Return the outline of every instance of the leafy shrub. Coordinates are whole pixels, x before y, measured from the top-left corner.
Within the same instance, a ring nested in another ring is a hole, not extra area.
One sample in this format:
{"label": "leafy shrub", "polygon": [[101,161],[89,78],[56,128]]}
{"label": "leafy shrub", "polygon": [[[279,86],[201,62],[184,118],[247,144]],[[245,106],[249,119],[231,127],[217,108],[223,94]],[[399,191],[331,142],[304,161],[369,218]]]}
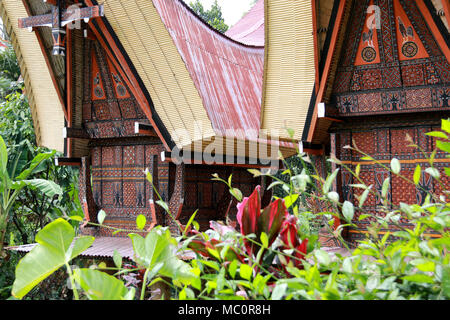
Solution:
{"label": "leafy shrub", "polygon": [[[367,239],[360,241],[355,249],[348,248],[347,254],[331,254],[321,247],[316,235],[309,229],[302,228],[298,199],[302,195],[328,203],[329,210],[319,214],[328,216],[330,232],[346,246],[341,234],[343,228],[352,226],[356,207],[348,201],[340,202],[339,196],[330,188],[339,171],[331,172],[327,178],[308,174],[304,168],[299,175],[288,169],[284,173],[289,179],[279,179],[266,172],[250,170],[256,176],[269,175],[277,181],[271,186],[280,185],[287,194],[283,199],[276,199],[262,211],[258,187],[249,198],[243,198],[240,191],[232,187],[231,178],[226,181],[217,176],[213,178],[227,184],[231,193],[240,203],[238,207],[239,231],[218,222],[211,222],[211,229],[200,233],[194,214],[186,226],[180,228],[181,236],[174,238],[166,228],[156,227],[144,238],[131,233],[137,264],[136,270],[122,268],[122,258],[116,253],[114,257],[116,277],[110,276],[98,270],[83,269],[73,272],[67,263],[94,240],[90,237],[78,238],[72,251],[68,250],[74,233],[69,224],[61,219],[50,224],[37,235],[39,246],[22,259],[17,268],[13,292],[18,298],[22,297],[36,284],[61,266],[66,265],[70,281],[79,284],[86,299],[133,299],[136,290],[127,288],[117,277],[140,269],[144,270],[140,298],[145,299],[147,288],[161,282],[172,288],[172,299],[331,299],[350,300],[423,299],[450,299],[449,237],[450,217],[450,206],[445,196],[429,192],[423,204],[401,204],[397,207],[390,204],[385,189],[389,187],[390,180],[385,181],[383,189],[378,196],[383,199],[385,215],[374,215],[367,231]],[[442,174],[434,166],[434,153],[430,156],[428,168],[417,167],[413,182],[402,176],[406,182],[417,185],[421,174],[427,174],[440,183]],[[443,152],[450,153],[450,121],[442,120],[442,132],[433,132],[428,135],[443,139],[436,146]],[[374,190],[359,178],[358,172],[353,172],[364,192],[358,198],[360,207]],[[401,166],[398,160],[392,159],[389,171],[400,177]],[[55,247],[52,236],[64,234],[64,246]],[[48,264],[45,270],[31,272],[35,261]],[[402,214],[408,218],[413,228],[406,228],[398,223]],[[187,264],[178,258],[179,253],[186,254],[190,249],[192,254]],[[147,223],[141,215],[137,220],[137,228],[142,231]],[[398,229],[382,234],[379,230],[394,225]],[[333,229],[335,218],[347,223]],[[440,238],[431,238],[428,233],[429,229],[438,234]],[[166,204],[160,199],[159,204],[172,216]],[[99,227],[106,215],[100,212]],[[309,161],[305,154],[298,154],[303,161]],[[343,165],[338,159],[329,159],[339,165]],[[450,177],[450,170],[445,167],[445,174]],[[78,292],[74,289],[74,298],[79,298]],[[362,215],[360,219],[368,219],[369,215]],[[308,190],[311,185],[317,186]],[[360,151],[355,147],[348,147]]]}

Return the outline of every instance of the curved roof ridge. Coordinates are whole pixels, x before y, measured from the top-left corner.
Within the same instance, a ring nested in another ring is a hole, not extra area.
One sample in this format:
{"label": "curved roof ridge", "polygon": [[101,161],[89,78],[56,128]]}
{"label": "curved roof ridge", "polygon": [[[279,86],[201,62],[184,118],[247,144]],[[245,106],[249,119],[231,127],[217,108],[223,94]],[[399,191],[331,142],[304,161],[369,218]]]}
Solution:
{"label": "curved roof ridge", "polygon": [[264,59],[264,47],[247,46],[228,38],[208,25],[196,15],[192,11],[182,0],[153,0],[154,5],[173,41],[199,93],[206,111],[216,134],[228,136],[233,134],[230,130],[238,134],[236,130],[243,130],[247,138],[256,136],[260,128],[260,121]]}
{"label": "curved roof ridge", "polygon": [[227,36],[245,45],[251,45],[264,46],[265,42],[265,29],[264,0],[259,0],[240,20],[225,33]]}
{"label": "curved roof ridge", "polygon": [[[224,33],[222,33],[213,27],[200,17],[184,0],[174,0],[176,1],[180,3],[181,3],[181,5],[187,9],[189,13],[195,17],[198,21],[209,29],[221,37],[230,41],[238,45],[250,48],[260,48],[260,49],[264,47],[264,45],[255,45],[244,43],[231,37],[228,35],[228,31]],[[263,1],[265,0],[261,0],[259,1]]]}

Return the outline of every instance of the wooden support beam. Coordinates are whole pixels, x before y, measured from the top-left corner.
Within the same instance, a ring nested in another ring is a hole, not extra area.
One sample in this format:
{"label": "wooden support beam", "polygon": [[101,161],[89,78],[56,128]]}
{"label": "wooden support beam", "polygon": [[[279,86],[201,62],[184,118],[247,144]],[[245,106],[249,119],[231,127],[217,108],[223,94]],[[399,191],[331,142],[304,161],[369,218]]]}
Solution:
{"label": "wooden support beam", "polygon": [[180,230],[184,229],[181,224],[179,220],[181,215],[184,202],[184,196],[185,190],[184,192],[185,182],[185,164],[181,164],[176,166],[175,180],[174,190],[169,203],[169,208],[173,218],[176,220],[174,222],[170,217],[168,222],[169,228],[173,234],[181,234]]}
{"label": "wooden support beam", "polygon": [[[348,0],[341,0],[339,3],[338,11],[335,24],[335,28],[333,30],[328,56],[327,56],[320,84],[319,90],[317,96],[317,103],[321,102],[324,96],[328,79],[332,70],[331,69],[333,59],[337,45],[337,40],[342,27],[342,22],[344,15],[344,13]],[[308,131],[307,141],[311,142],[317,126],[319,117],[318,116],[318,105],[316,105],[314,109],[311,121],[311,124]]]}
{"label": "wooden support beam", "polygon": [[148,136],[158,137],[157,132],[155,131],[153,126],[149,124],[139,123],[140,122],[135,122],[135,134],[147,135]]}
{"label": "wooden support beam", "polygon": [[90,158],[84,156],[81,160],[82,164],[80,169],[79,184],[79,199],[82,206],[86,221],[82,228],[86,227],[86,224],[89,222],[97,223],[97,214],[99,210],[94,200],[91,183],[91,172],[90,168],[91,164]]}
{"label": "wooden support beam", "polygon": [[67,127],[63,128],[63,138],[72,139],[82,139],[87,140],[91,139],[91,138],[87,132],[83,129],[79,128],[72,128]]}
{"label": "wooden support beam", "polygon": [[103,5],[86,7],[82,8],[77,5],[66,8],[64,0],[57,0],[57,1],[48,2],[53,5],[51,13],[47,14],[22,18],[18,20],[18,28],[25,28],[32,30],[36,27],[50,27],[52,31],[53,45],[53,55],[59,55],[64,56],[66,52],[65,44],[66,40],[66,26],[70,26],[74,23],[80,23],[82,19],[86,23],[88,23],[90,19],[99,18],[104,16],[104,12]]}
{"label": "wooden support beam", "polygon": [[[75,21],[79,20],[83,20],[87,23],[89,19],[103,17],[104,15],[104,10],[102,5],[98,6],[88,7],[78,9],[77,8],[78,12],[74,12],[73,10],[64,10],[61,17],[63,21],[60,21],[61,26],[64,27],[68,24]],[[18,19],[18,24],[19,28],[51,27],[56,23],[55,12],[53,12],[49,14],[35,16],[31,16],[24,18]]]}
{"label": "wooden support beam", "polygon": [[74,166],[81,167],[82,163],[82,162],[81,158],[67,158],[62,157],[58,158],[55,158],[55,165],[58,166]]}
{"label": "wooden support beam", "polygon": [[318,106],[318,118],[321,119],[327,120],[333,122],[343,122],[343,120],[338,119],[326,116],[326,108],[325,103],[319,103]]}
{"label": "wooden support beam", "polygon": [[324,153],[324,149],[323,145],[319,144],[313,144],[309,142],[305,141],[303,141],[299,143],[299,152],[302,153],[304,152],[309,154],[316,155],[321,155]]}

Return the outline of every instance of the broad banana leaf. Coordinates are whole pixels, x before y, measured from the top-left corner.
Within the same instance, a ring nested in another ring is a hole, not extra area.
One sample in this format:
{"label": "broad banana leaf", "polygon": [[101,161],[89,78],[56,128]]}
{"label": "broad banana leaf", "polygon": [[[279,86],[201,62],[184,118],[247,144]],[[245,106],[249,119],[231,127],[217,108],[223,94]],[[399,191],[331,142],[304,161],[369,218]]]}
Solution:
{"label": "broad banana leaf", "polygon": [[37,246],[21,259],[16,268],[16,278],[13,285],[12,294],[15,297],[21,299],[38,284],[64,265],[90,247],[94,241],[94,237],[82,237],[76,240],[73,247],[71,247],[75,234],[73,227],[66,221],[60,218],[47,225],[36,235]]}
{"label": "broad banana leaf", "polygon": [[52,150],[52,152],[45,153],[41,153],[35,156],[35,157],[31,162],[28,168],[22,171],[15,179],[16,180],[24,180],[28,178],[31,174],[36,172],[36,168],[44,161],[49,159],[54,156],[56,152]]}
{"label": "broad banana leaf", "polygon": [[131,234],[129,235],[132,240],[135,257],[137,263],[149,270],[151,270],[161,262],[163,265],[158,274],[186,284],[190,283],[195,275],[191,271],[191,267],[176,256],[176,250],[171,241],[170,231],[159,228],[155,228],[147,235],[145,239],[141,236],[136,234]]}
{"label": "broad banana leaf", "polygon": [[135,295],[135,290],[133,287],[129,292],[123,282],[112,276],[100,271],[91,269],[76,269],[74,272],[75,279],[84,291],[90,300],[132,300]]}
{"label": "broad banana leaf", "polygon": [[15,181],[12,186],[12,189],[17,190],[24,188],[26,186],[36,189],[37,189],[43,193],[47,196],[51,198],[55,196],[56,195],[62,195],[63,192],[60,186],[55,183],[55,182],[43,179],[34,179],[32,180],[27,180]]}

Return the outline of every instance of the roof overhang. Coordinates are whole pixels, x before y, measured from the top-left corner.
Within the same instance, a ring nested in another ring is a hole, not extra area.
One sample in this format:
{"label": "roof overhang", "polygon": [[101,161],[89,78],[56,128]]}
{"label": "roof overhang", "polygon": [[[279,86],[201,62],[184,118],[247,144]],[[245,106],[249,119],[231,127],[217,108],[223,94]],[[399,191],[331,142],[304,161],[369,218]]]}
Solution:
{"label": "roof overhang", "polygon": [[37,144],[41,146],[56,150],[60,152],[64,152],[64,140],[61,134],[65,123],[64,106],[54,85],[51,72],[48,66],[44,52],[40,48],[40,44],[36,34],[25,29],[18,29],[18,19],[28,16],[27,11],[22,1],[12,0],[0,0],[0,14],[4,24],[11,38],[11,42],[16,53],[19,63],[25,86],[25,92],[29,102],[30,106],[36,134]]}

